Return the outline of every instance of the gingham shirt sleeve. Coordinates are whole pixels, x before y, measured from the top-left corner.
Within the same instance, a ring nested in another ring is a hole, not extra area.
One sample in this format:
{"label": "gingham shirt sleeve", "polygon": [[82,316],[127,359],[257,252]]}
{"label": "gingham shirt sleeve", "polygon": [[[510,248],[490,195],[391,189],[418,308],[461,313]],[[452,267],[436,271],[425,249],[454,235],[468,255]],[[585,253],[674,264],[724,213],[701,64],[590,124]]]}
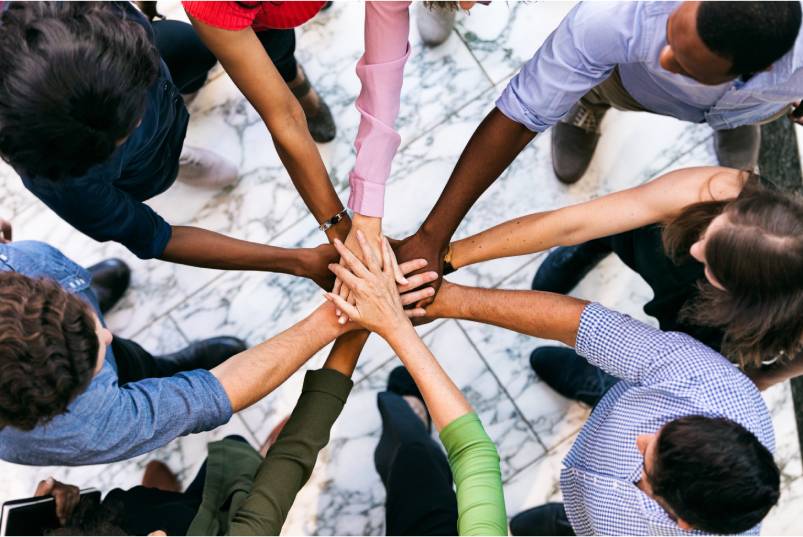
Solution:
{"label": "gingham shirt sleeve", "polygon": [[648,384],[698,375],[704,370],[725,360],[720,355],[689,336],[678,332],[664,332],[634,319],[627,315],[610,310],[599,304],[593,303],[584,308],[577,336],[576,351],[590,362],[615,377],[635,383]]}

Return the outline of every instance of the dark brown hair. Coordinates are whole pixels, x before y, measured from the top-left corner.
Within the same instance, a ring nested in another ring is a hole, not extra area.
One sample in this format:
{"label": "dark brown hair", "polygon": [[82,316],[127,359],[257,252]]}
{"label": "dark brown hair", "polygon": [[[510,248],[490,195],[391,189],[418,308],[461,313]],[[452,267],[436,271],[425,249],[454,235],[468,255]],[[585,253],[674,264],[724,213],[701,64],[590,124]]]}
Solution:
{"label": "dark brown hair", "polygon": [[718,328],[724,332],[722,351],[744,367],[760,367],[762,361],[784,355],[794,356],[799,350],[803,336],[803,203],[799,197],[762,186],[757,176],[750,176],[737,199],[705,202],[689,205],[663,229],[664,251],[677,262],[688,260],[690,248],[703,234],[714,219],[723,213],[729,222],[707,237],[705,255],[708,269],[727,291],[718,289],[705,280],[699,281],[699,295],[688,302],[680,312],[681,319],[700,325]]}
{"label": "dark brown hair", "polygon": [[777,502],[780,494],[780,472],[769,450],[749,431],[739,424],[728,419],[692,415],[679,418],[667,423],[658,433],[654,464],[647,478],[655,495],[664,500],[674,514],[699,530],[719,534],[732,534],[744,532],[757,525]]}
{"label": "dark brown hair", "polygon": [[52,280],[31,278],[14,272],[0,272],[0,427],[11,426],[27,431],[65,412],[69,404],[90,383],[97,361],[99,346],[95,320],[88,304],[76,295],[68,292]]}

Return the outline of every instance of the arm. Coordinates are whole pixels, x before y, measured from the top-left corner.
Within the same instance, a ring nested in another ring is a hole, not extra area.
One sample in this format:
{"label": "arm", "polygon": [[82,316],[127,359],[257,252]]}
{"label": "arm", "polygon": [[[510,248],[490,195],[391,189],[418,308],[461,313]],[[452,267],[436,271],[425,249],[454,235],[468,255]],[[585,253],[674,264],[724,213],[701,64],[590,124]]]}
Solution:
{"label": "arm", "polygon": [[415,331],[402,309],[402,301],[396,291],[392,273],[389,267],[390,246],[384,241],[382,266],[361,233],[359,239],[368,268],[339,243],[335,243],[352,272],[338,265],[333,265],[333,269],[355,292],[356,306],[352,306],[334,294],[328,294],[349,316],[386,339],[404,364],[417,384],[447,450],[457,489],[458,513],[458,527],[460,535],[507,535],[507,523],[498,453],[466,398],[446,373]]}
{"label": "arm", "polygon": [[302,393],[289,419],[275,443],[268,452],[256,475],[253,486],[246,500],[234,516],[228,532],[232,535],[278,535],[298,492],[309,479],[320,451],[328,444],[331,428],[341,412],[352,386],[350,377],[368,335],[364,330],[347,334],[337,339],[322,369],[308,372],[305,378]]}
{"label": "arm", "polygon": [[[300,195],[318,222],[322,223],[344,209],[334,189],[316,146],[309,133],[304,112],[284,81],[281,77],[250,26],[240,30],[225,30],[214,27],[197,19],[190,14],[190,20],[201,38],[218,59],[231,78],[260,115],[269,131],[279,155]],[[350,222],[346,219],[326,232],[329,237],[345,238]]]}
{"label": "arm", "polygon": [[744,174],[738,170],[715,167],[697,167],[672,171],[644,184],[582,203],[554,210],[537,213],[514,219],[467,238],[454,242],[451,247],[451,262],[454,269],[487,260],[526,254],[546,250],[555,246],[568,246],[638,228],[647,225],[671,220],[689,204],[737,197],[744,183]]}

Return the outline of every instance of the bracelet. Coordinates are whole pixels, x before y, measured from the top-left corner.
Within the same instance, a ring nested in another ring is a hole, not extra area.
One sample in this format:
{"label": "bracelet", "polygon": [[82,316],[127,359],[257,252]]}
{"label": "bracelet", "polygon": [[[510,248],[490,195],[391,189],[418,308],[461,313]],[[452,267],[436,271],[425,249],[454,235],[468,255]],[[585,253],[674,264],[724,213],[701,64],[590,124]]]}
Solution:
{"label": "bracelet", "polygon": [[451,242],[448,247],[447,251],[443,258],[443,268],[444,266],[443,274],[445,275],[456,271],[451,262],[451,258],[453,253],[452,246]]}
{"label": "bracelet", "polygon": [[325,232],[326,231],[340,222],[346,217],[348,216],[348,209],[344,209],[336,214],[319,225],[318,229]]}

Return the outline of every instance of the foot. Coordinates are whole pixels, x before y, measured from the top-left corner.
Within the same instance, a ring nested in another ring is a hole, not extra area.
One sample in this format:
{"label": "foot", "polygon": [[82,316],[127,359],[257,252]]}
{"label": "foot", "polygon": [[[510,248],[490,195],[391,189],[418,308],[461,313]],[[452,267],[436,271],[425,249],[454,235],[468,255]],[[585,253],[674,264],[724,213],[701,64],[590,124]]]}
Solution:
{"label": "foot", "polygon": [[569,399],[579,401],[594,406],[604,395],[611,386],[618,382],[617,378],[607,374],[575,353],[573,349],[562,347],[547,346],[537,348],[531,353],[530,364],[537,376],[558,393]]}
{"label": "foot", "polygon": [[601,261],[612,251],[605,243],[598,241],[590,241],[579,245],[555,248],[547,256],[538,268],[531,285],[531,289],[562,294],[567,294]]}
{"label": "foot", "polygon": [[319,143],[325,143],[333,140],[336,135],[336,128],[333,117],[329,108],[311,85],[303,69],[299,64],[297,78],[287,84],[289,88],[301,105],[305,113],[309,130],[313,140]]}
{"label": "foot", "polygon": [[402,366],[397,366],[390,374],[388,380],[387,391],[394,393],[402,397],[406,401],[413,411],[421,420],[428,432],[431,432],[431,418],[429,414],[422,395],[406,368]]}
{"label": "foot", "polygon": [[591,107],[579,102],[572,108],[569,115],[552,127],[551,138],[551,146],[553,169],[559,180],[565,184],[573,184],[581,178],[587,169],[591,161],[600,136],[600,123],[608,108],[600,106]]}
{"label": "foot", "polygon": [[415,15],[417,28],[423,42],[426,46],[433,47],[440,45],[448,39],[453,29],[456,16],[456,10],[446,8],[434,5],[430,7],[420,2],[416,7]]}
{"label": "foot", "polygon": [[194,187],[222,188],[236,182],[238,175],[237,167],[226,159],[209,150],[191,146],[184,144],[179,160],[180,167],[177,180]]}
{"label": "foot", "polygon": [[129,286],[131,273],[130,269],[125,262],[116,258],[112,258],[101,262],[92,266],[87,269],[92,277],[91,287],[97,297],[102,314],[109,310],[118,302]]}
{"label": "foot", "polygon": [[230,357],[247,349],[245,342],[236,337],[221,336],[194,342],[183,350],[170,354],[161,356],[156,358],[165,369],[164,374],[174,374],[179,372],[200,369],[210,370],[223,362]]}
{"label": "foot", "polygon": [[747,125],[731,129],[714,131],[715,151],[720,165],[741,170],[754,171],[758,161],[761,133],[759,125]]}
{"label": "foot", "polygon": [[526,535],[551,535],[570,536],[575,534],[568,520],[563,503],[548,503],[543,505],[532,508],[515,515],[510,521],[510,528],[511,534],[515,536]]}
{"label": "foot", "polygon": [[181,487],[176,475],[162,462],[154,460],[149,462],[145,468],[142,479],[142,486],[169,492],[181,492]]}

